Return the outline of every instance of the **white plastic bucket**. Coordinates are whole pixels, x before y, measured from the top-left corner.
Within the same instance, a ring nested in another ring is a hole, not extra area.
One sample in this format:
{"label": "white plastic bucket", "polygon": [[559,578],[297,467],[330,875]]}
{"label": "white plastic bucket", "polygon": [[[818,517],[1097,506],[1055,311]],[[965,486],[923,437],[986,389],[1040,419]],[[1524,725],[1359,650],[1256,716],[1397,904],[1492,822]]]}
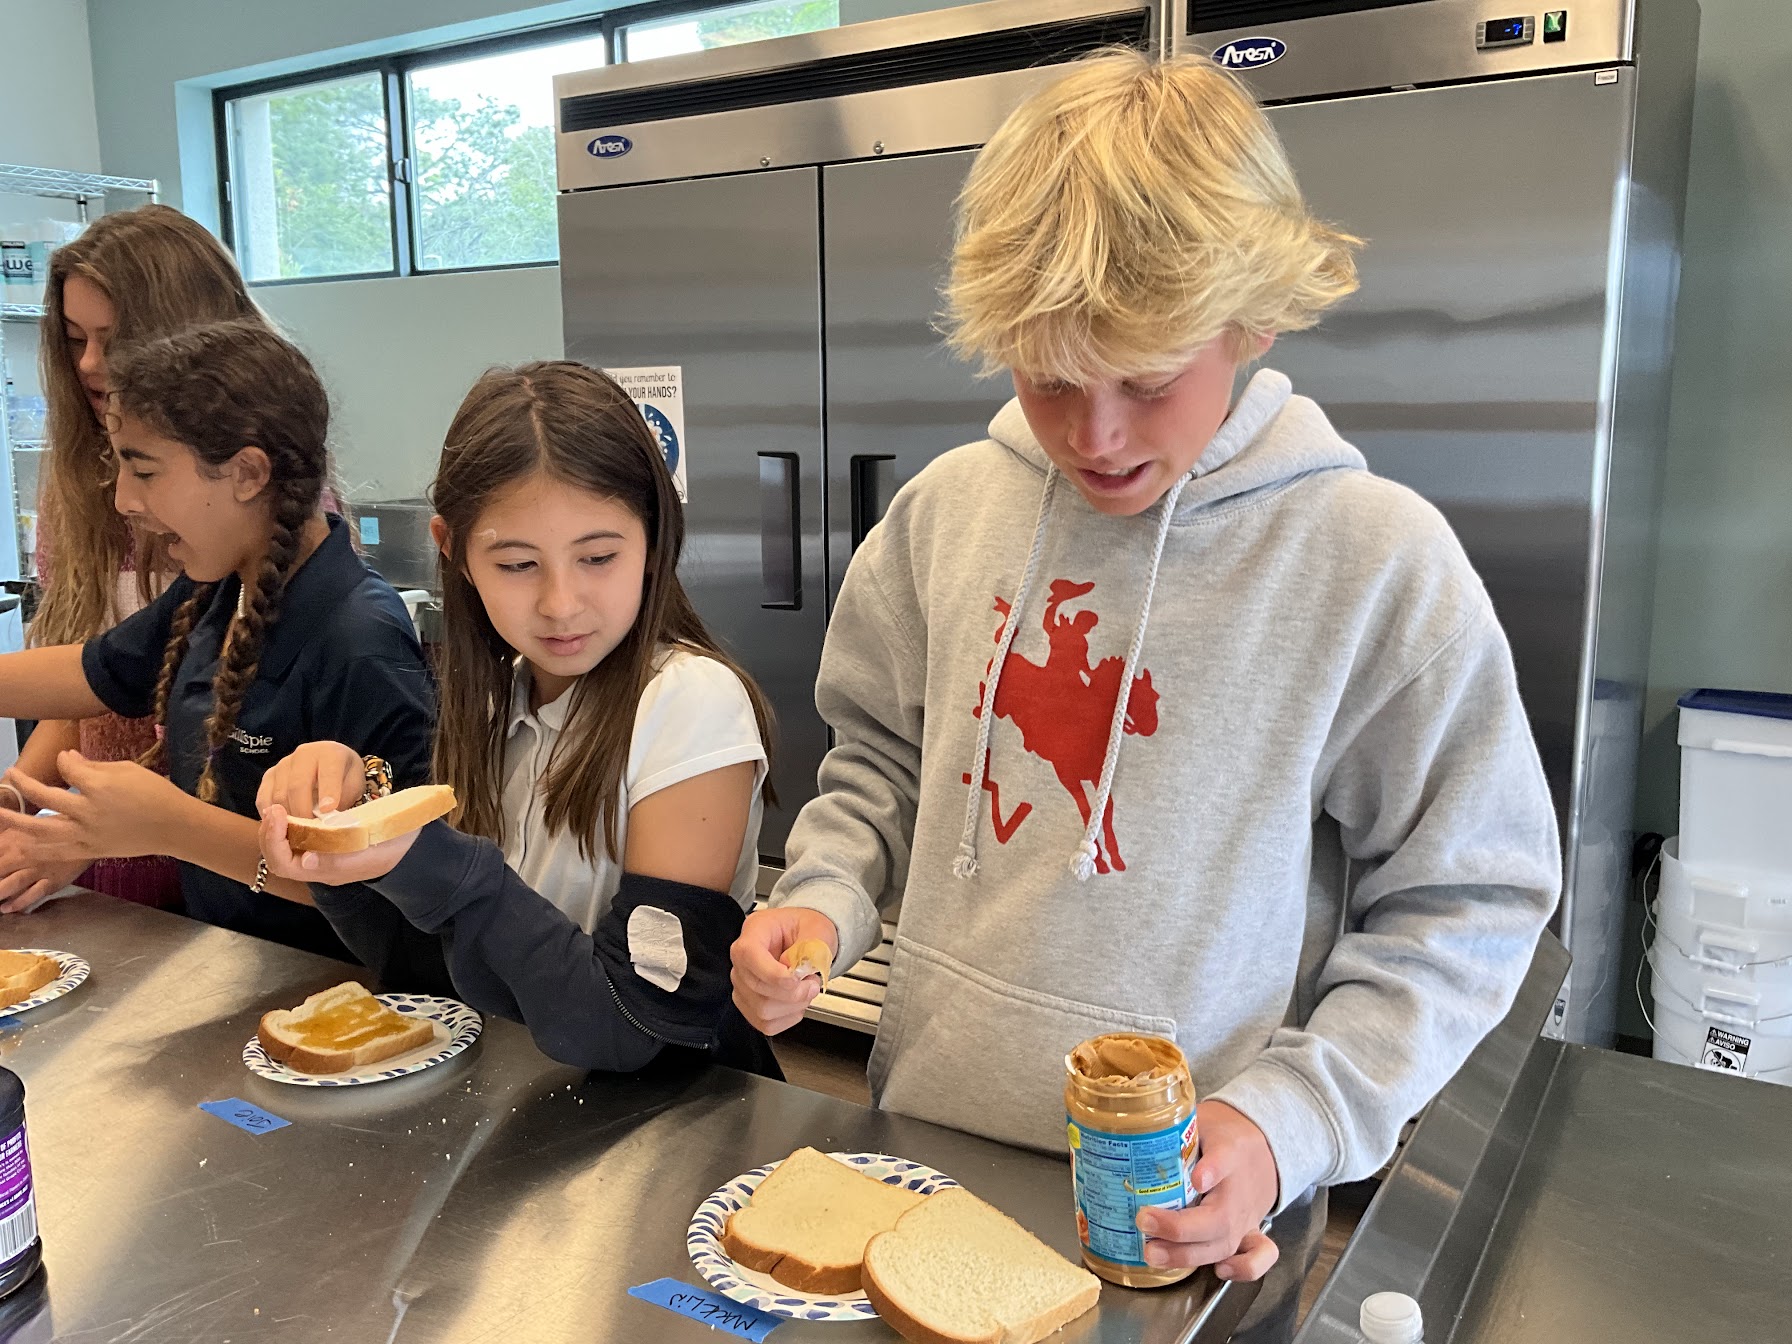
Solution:
{"label": "white plastic bucket", "polygon": [[1658,937],[1650,953],[1656,1005],[1677,1004],[1680,1010],[1720,1025],[1745,1029],[1765,1035],[1792,1037],[1792,966],[1757,967],[1746,971],[1716,970],[1683,957]]}
{"label": "white plastic bucket", "polygon": [[1663,846],[1656,908],[1658,946],[1664,942],[1676,953],[1710,969],[1734,971],[1764,969],[1792,962],[1792,877],[1711,872],[1679,861],[1677,839]]}
{"label": "white plastic bucket", "polygon": [[1792,1084],[1792,1035],[1766,1035],[1749,1029],[1712,1022],[1672,998],[1657,995],[1654,1018],[1654,1058],[1712,1071],[1784,1084]]}

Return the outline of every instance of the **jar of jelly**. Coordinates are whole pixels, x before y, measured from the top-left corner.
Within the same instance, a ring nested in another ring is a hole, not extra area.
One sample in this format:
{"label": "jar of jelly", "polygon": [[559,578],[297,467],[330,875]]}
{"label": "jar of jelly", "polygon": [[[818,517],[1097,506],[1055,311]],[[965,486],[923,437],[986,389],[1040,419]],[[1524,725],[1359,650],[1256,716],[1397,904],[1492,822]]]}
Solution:
{"label": "jar of jelly", "polygon": [[30,1281],[43,1263],[25,1123],[25,1088],[15,1073],[0,1066],[0,1299],[10,1295]]}

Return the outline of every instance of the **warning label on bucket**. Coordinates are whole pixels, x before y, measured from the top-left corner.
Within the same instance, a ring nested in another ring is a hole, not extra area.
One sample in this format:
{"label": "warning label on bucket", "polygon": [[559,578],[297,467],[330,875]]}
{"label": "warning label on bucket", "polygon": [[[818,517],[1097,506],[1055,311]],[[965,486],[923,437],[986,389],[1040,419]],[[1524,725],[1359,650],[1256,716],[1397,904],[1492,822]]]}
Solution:
{"label": "warning label on bucket", "polygon": [[1745,1073],[1751,1040],[1716,1027],[1710,1027],[1697,1067],[1708,1070],[1741,1074]]}

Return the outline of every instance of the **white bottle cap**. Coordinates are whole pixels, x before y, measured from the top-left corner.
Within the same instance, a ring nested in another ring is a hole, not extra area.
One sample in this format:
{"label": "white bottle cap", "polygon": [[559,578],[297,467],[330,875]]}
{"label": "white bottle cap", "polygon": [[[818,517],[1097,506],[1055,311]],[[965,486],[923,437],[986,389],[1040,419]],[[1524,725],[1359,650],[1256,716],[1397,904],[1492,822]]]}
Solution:
{"label": "white bottle cap", "polygon": [[1359,1314],[1359,1329],[1369,1344],[1422,1344],[1423,1328],[1421,1309],[1413,1298],[1398,1292],[1382,1292],[1370,1296],[1362,1302]]}

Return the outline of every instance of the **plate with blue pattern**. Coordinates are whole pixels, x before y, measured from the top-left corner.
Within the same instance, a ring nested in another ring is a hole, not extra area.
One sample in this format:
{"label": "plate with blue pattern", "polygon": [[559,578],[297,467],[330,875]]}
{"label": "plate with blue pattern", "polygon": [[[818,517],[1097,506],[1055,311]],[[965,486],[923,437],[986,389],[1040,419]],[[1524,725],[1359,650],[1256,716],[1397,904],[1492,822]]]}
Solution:
{"label": "plate with blue pattern", "polygon": [[345,1087],[381,1082],[414,1074],[447,1061],[467,1049],[480,1034],[484,1023],[479,1012],[456,1000],[432,995],[388,993],[375,996],[381,1003],[401,1014],[424,1016],[432,1021],[433,1041],[413,1051],[359,1069],[336,1074],[314,1074],[297,1071],[270,1057],[257,1036],[246,1043],[242,1055],[244,1064],[259,1077],[283,1084],[314,1087]]}
{"label": "plate with blue pattern", "polygon": [[18,1002],[0,1008],[0,1018],[6,1018],[46,1004],[65,995],[83,983],[91,973],[89,963],[81,957],[63,951],[35,948],[13,949],[22,954],[45,956],[57,963],[58,976]]}
{"label": "plate with blue pattern", "polygon": [[[861,1321],[878,1317],[863,1291],[829,1295],[804,1294],[778,1282],[769,1275],[743,1267],[723,1248],[722,1233],[731,1214],[748,1203],[754,1190],[780,1163],[774,1162],[741,1174],[713,1193],[699,1205],[687,1230],[687,1249],[694,1266],[713,1289],[736,1301],[788,1319],[823,1321]],[[882,1182],[929,1195],[959,1183],[929,1166],[884,1153],[828,1153],[829,1157]]]}

